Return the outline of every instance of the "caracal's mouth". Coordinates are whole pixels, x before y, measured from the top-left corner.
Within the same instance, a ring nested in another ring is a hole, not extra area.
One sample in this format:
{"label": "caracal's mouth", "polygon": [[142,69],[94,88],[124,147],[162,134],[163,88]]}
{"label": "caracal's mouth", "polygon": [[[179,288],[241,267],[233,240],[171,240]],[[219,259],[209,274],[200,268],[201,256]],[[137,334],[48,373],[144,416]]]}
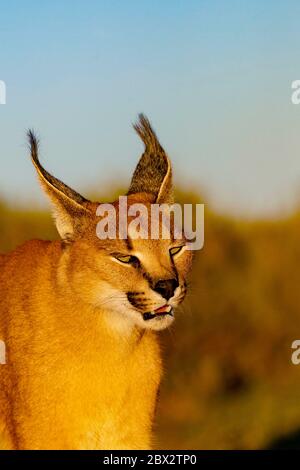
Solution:
{"label": "caracal's mouth", "polygon": [[151,312],[145,312],[143,315],[143,319],[146,321],[150,320],[154,318],[170,316],[172,317],[174,316],[173,309],[170,305],[166,304],[162,306]]}

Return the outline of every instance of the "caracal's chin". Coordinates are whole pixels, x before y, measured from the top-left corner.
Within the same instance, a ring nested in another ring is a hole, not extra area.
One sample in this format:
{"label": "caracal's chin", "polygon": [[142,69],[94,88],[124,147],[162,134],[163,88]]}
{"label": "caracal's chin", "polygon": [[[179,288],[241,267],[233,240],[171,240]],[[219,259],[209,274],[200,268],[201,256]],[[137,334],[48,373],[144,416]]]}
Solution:
{"label": "caracal's chin", "polygon": [[169,327],[174,321],[174,313],[172,316],[168,315],[169,316],[163,316],[155,317],[151,319],[147,320],[142,319],[142,321],[141,325],[144,329],[148,329],[158,331],[162,330]]}
{"label": "caracal's chin", "polygon": [[122,306],[121,308],[117,309],[114,307],[110,312],[108,311],[106,315],[106,318],[111,327],[121,330],[131,329],[133,327],[137,327],[142,329],[146,329],[150,330],[159,331],[169,327],[174,321],[174,309],[170,310],[169,314],[161,315],[157,315],[153,312],[149,312],[143,313],[136,310],[130,307],[126,307]]}

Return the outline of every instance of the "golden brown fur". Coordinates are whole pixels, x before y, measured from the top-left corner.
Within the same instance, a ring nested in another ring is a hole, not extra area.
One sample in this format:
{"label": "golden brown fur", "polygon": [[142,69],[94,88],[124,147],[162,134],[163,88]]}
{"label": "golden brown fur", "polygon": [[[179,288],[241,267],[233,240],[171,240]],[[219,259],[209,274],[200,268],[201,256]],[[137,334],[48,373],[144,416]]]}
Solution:
{"label": "golden brown fur", "polygon": [[[175,307],[182,301],[186,290],[185,279],[190,267],[191,256],[188,250],[171,260],[169,248],[175,244],[170,240],[132,240],[129,247],[127,240],[99,240],[96,234],[98,204],[88,201],[47,173],[39,163],[35,137],[30,133],[32,157],[42,185],[54,205],[56,224],[63,241],[49,242],[34,240],[26,243],[9,255],[0,255],[0,340],[5,341],[7,364],[0,366],[0,449],[141,449],[151,447],[151,432],[157,392],[162,372],[160,353],[155,330],[167,327],[173,320],[168,316],[143,321],[143,311],[153,311],[164,303],[162,295],[154,289],[156,281],[176,276],[179,283],[169,304]],[[140,166],[137,177],[132,182],[128,205],[142,200],[146,205],[158,200],[169,202],[171,191],[171,173],[168,160],[163,152],[152,156],[152,163]],[[132,189],[138,186],[138,178],[145,178],[148,170],[154,176],[153,191],[148,186],[147,195]],[[138,267],[123,264],[114,257],[115,252],[133,254],[141,259]],[[140,123],[148,133],[154,132],[144,117]],[[163,172],[158,186],[159,171]],[[157,169],[151,172],[151,164]],[[145,143],[147,153],[147,137]]]}

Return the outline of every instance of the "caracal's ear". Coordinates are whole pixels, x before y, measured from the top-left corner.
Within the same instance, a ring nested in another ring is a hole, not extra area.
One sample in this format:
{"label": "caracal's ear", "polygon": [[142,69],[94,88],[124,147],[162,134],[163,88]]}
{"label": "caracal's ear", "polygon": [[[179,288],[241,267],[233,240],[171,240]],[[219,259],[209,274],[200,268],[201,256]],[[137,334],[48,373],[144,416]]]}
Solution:
{"label": "caracal's ear", "polygon": [[148,119],[142,114],[140,114],[138,122],[134,126],[134,128],[145,144],[145,150],[135,170],[128,193],[129,194],[145,192],[153,194],[157,203],[174,203],[172,180],[172,172],[170,160],[161,146],[155,133],[152,128]]}
{"label": "caracal's ear", "polygon": [[50,174],[44,169],[39,160],[38,149],[38,140],[32,130],[28,130],[28,137],[32,161],[37,171],[42,187],[51,200],[57,229],[61,237],[66,241],[71,241],[82,232],[83,228],[88,220],[88,216],[91,215],[90,211],[87,207],[89,201]]}

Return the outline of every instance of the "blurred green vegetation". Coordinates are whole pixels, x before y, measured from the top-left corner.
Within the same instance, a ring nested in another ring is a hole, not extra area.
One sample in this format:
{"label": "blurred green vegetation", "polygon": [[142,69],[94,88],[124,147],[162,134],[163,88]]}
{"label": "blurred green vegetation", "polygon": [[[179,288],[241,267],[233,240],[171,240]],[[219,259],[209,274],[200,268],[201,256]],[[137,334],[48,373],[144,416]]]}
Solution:
{"label": "blurred green vegetation", "polygon": [[[268,448],[279,439],[297,433],[300,428],[300,368],[291,363],[291,344],[296,339],[300,339],[300,212],[282,220],[247,222],[205,211],[205,247],[196,254],[188,298],[177,313],[177,320],[172,328],[161,334],[165,363],[165,375],[161,391],[156,429],[156,447],[166,449],[249,449]],[[19,209],[0,201],[0,252],[9,251],[24,241],[32,238],[53,239],[57,237],[50,215],[47,211]],[[196,202],[200,199],[194,194],[179,192],[181,202]]]}

